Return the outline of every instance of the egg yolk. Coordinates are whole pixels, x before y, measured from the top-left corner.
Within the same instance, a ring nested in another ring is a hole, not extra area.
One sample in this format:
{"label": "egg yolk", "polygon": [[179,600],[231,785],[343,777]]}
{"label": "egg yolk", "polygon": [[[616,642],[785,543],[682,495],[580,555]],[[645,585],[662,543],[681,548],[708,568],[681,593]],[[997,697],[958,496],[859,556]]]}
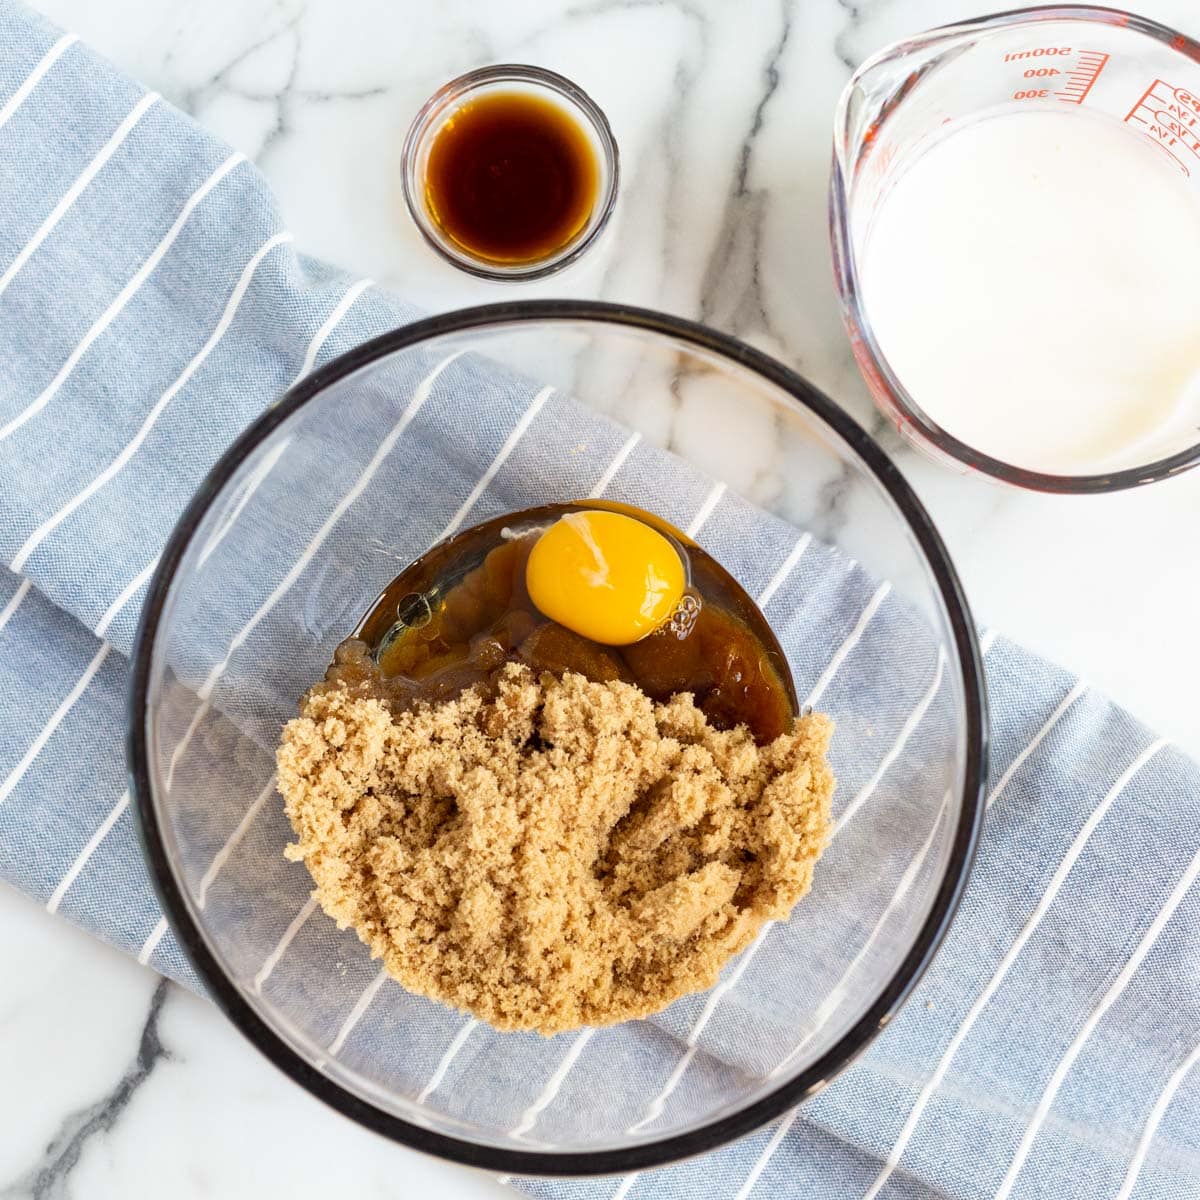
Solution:
{"label": "egg yolk", "polygon": [[669,540],[648,525],[615,511],[592,510],[568,513],[542,533],[529,554],[525,583],[534,606],[545,616],[591,641],[608,645],[627,645],[644,638],[673,614],[686,584],[683,560]]}

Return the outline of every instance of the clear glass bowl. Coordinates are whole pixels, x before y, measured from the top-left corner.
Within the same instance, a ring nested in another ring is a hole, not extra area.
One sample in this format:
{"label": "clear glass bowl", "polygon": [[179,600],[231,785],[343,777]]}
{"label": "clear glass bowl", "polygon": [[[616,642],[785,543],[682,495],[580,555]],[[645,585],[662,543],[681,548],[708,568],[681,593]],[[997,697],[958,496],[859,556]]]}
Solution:
{"label": "clear glass bowl", "polygon": [[[458,1161],[516,1174],[587,1174],[636,1170],[707,1150],[762,1125],[833,1079],[895,1013],[940,944],[963,888],[982,818],[986,710],[977,641],[962,592],[939,536],[901,475],[857,424],[796,374],[730,338],[673,317],[597,303],[553,301],[488,306],[423,320],[359,347],[298,384],[244,433],[216,466],[175,529],[151,588],[135,654],[130,763],[148,853],[169,921],[217,1002],[255,1045],[298,1082],[349,1116],[401,1142]],[[767,928],[709,993],[682,999],[656,1018],[552,1038],[497,1032],[386,980],[356,938],[313,908],[306,869],[282,857],[291,835],[272,778],[274,742],[303,692],[389,581],[439,537],[507,510],[600,494],[653,510],[714,552],[759,602],[788,655],[799,694],[835,718],[836,834],[791,920]]]}

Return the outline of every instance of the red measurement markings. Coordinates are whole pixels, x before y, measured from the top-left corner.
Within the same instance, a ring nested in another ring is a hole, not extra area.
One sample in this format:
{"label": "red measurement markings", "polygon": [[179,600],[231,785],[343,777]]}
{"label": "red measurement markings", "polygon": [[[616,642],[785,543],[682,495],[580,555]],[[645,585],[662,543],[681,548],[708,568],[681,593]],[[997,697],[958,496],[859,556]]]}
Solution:
{"label": "red measurement markings", "polygon": [[[1110,55],[1098,51],[1078,50],[1070,46],[1032,48],[1004,53],[1002,61],[1006,63],[1020,63],[1022,79],[1026,81],[1011,96],[1016,100],[1055,98],[1062,102],[1082,104],[1108,60]],[[1074,66],[1068,69],[1066,63],[1073,58]]]}
{"label": "red measurement markings", "polygon": [[874,183],[879,182],[890,168],[895,158],[896,148],[894,142],[888,142],[875,145],[867,161],[864,172],[864,179]]}
{"label": "red measurement markings", "polygon": [[1055,98],[1064,102],[1082,104],[1109,58],[1107,53],[1083,50],[1079,54],[1076,66],[1067,73],[1063,86],[1054,92]]}
{"label": "red measurement markings", "polygon": [[1191,175],[1192,169],[1200,165],[1200,99],[1188,89],[1174,86],[1160,79],[1156,79],[1133,106],[1124,120],[1139,129],[1158,145],[1169,153],[1186,176]]}

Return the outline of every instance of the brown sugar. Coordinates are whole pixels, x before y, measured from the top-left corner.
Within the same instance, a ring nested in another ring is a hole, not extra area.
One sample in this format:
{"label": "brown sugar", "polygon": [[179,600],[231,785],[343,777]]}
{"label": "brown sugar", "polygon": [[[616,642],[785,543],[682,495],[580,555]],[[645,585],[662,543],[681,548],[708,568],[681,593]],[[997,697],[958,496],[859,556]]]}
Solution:
{"label": "brown sugar", "polygon": [[323,910],[357,935],[405,988],[468,1011],[499,1029],[555,1032],[642,1017],[714,982],[723,963],[749,943],[766,920],[784,919],[810,886],[813,868],[828,839],[834,779],[824,758],[833,726],[824,714],[801,715],[791,731],[760,747],[745,727],[717,730],[686,693],[657,704],[632,683],[533,672],[510,662],[500,672],[493,688],[473,688],[453,699],[394,712],[378,699],[332,684],[313,689],[284,731],[278,754],[279,783],[297,840],[285,853],[308,866]]}

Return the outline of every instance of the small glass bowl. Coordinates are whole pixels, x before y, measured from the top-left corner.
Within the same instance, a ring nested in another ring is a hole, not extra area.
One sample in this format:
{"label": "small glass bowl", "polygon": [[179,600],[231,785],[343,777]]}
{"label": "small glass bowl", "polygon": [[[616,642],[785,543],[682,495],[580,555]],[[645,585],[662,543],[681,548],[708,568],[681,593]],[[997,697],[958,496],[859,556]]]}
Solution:
{"label": "small glass bowl", "polygon": [[[593,245],[606,226],[616,203],[619,175],[618,148],[605,114],[583,90],[556,72],[529,65],[503,64],[476,69],[449,81],[426,102],[409,128],[402,151],[403,194],[410,214],[427,243],[454,266],[473,275],[490,280],[532,280],[553,275],[576,261]],[[573,238],[545,257],[526,262],[502,263],[472,253],[448,235],[429,209],[425,185],[430,150],[446,123],[469,102],[496,92],[516,92],[535,95],[569,112],[592,145],[598,177],[596,202],[586,223]]]}

